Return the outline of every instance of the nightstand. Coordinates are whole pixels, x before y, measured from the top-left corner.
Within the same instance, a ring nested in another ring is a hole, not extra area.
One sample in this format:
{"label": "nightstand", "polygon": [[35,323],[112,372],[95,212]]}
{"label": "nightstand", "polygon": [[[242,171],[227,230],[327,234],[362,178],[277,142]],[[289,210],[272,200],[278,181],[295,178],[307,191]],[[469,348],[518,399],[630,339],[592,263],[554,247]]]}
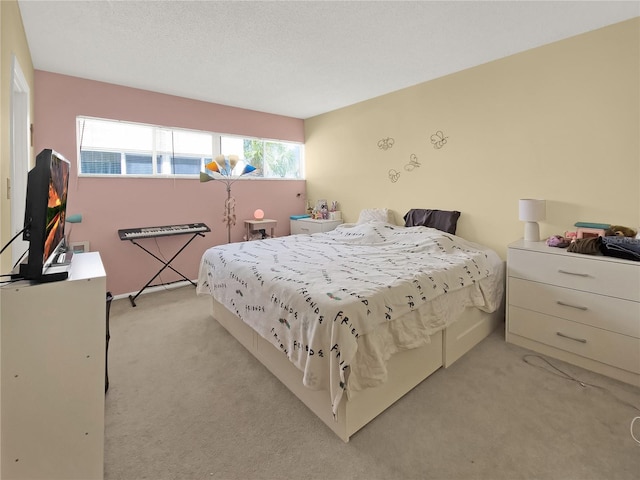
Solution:
{"label": "nightstand", "polygon": [[277,220],[267,219],[260,220],[246,220],[244,221],[246,232],[246,239],[250,241],[252,234],[258,231],[270,229],[270,234],[269,238],[274,238],[274,231],[277,225]]}
{"label": "nightstand", "polygon": [[561,248],[549,247],[543,242],[525,242],[521,240],[508,246],[507,261],[507,290],[506,341],[579,366],[640,387],[640,262],[609,257],[572,253]]}
{"label": "nightstand", "polygon": [[327,232],[332,230],[342,223],[342,220],[317,220],[309,218],[303,218],[301,219],[291,219],[290,222],[291,234],[309,234]]}

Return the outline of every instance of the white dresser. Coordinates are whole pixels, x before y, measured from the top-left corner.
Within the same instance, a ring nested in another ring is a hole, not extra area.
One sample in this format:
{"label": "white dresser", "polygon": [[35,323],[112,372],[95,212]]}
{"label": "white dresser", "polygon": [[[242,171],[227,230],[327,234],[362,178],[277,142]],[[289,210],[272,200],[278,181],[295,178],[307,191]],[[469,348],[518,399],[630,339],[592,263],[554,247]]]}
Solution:
{"label": "white dresser", "polygon": [[544,242],[525,242],[521,240],[508,246],[507,263],[507,310],[506,341],[640,387],[640,262],[619,259],[611,257],[571,253],[565,249],[546,246]]}
{"label": "white dresser", "polygon": [[106,336],[106,274],[98,251],[73,255],[68,280],[39,284],[22,281],[0,287],[1,369],[1,429],[0,442],[1,458],[0,479],[99,480],[103,479]]}
{"label": "white dresser", "polygon": [[332,230],[342,223],[342,220],[317,220],[309,218],[304,218],[300,219],[291,219],[290,223],[292,235],[297,234],[309,234],[327,232]]}

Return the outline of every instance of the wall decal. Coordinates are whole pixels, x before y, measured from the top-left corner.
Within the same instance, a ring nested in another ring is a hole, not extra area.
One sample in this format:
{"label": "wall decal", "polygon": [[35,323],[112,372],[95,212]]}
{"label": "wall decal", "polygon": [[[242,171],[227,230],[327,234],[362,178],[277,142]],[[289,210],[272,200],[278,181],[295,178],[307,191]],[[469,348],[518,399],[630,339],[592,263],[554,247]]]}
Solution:
{"label": "wall decal", "polygon": [[410,155],[410,160],[408,164],[405,164],[404,169],[409,172],[413,171],[416,167],[420,167],[421,165],[418,161],[417,157],[414,153]]}
{"label": "wall decal", "polygon": [[433,144],[435,149],[439,149],[443,147],[447,142],[448,137],[444,136],[443,132],[441,131],[437,131],[436,133],[431,135],[430,140],[431,138],[431,143]]}
{"label": "wall decal", "polygon": [[383,139],[379,140],[377,144],[379,148],[386,151],[387,150],[393,147],[395,141],[392,137],[388,137]]}
{"label": "wall decal", "polygon": [[397,171],[393,169],[388,170],[388,174],[389,178],[392,183],[396,183],[400,177],[400,172]]}

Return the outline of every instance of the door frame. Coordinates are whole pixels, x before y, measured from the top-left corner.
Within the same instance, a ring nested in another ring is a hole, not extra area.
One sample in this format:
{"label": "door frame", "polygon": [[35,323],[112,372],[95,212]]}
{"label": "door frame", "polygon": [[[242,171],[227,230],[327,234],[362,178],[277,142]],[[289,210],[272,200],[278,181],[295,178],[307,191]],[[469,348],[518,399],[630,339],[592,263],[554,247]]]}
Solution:
{"label": "door frame", "polygon": [[[30,118],[30,89],[15,53],[12,57],[11,80],[10,127],[10,145],[11,171],[9,196],[11,207],[11,238],[24,228],[25,203],[31,143]],[[28,248],[28,242],[23,241],[21,237],[17,237],[11,247],[13,266]]]}

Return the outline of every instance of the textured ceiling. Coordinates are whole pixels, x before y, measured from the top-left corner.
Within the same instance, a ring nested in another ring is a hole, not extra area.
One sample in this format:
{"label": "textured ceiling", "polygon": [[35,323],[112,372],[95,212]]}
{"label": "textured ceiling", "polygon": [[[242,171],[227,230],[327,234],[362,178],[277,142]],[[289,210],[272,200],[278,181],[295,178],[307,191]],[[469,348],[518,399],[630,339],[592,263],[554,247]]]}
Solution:
{"label": "textured ceiling", "polygon": [[58,1],[18,0],[33,62],[36,69],[303,119],[604,26],[640,16],[639,1],[410,1],[296,1]]}

